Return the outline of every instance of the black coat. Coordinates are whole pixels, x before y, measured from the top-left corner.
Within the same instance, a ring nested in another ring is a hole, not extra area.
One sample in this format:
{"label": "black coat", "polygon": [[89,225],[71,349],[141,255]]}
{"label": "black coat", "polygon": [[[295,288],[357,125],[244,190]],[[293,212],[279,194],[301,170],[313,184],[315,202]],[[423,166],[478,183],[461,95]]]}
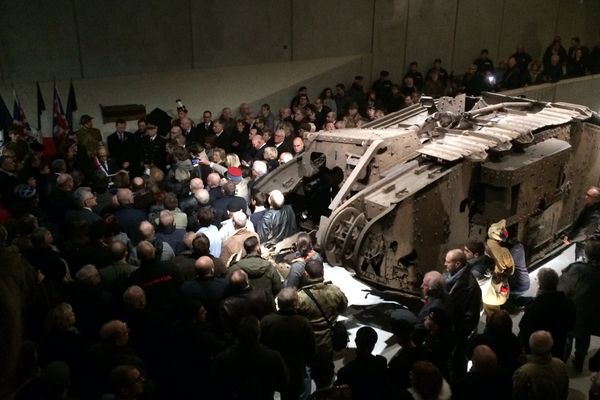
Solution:
{"label": "black coat", "polygon": [[590,263],[576,262],[566,267],[559,279],[559,290],[564,291],[565,295],[574,302],[576,309],[575,336],[591,335],[600,335],[600,293],[600,265]]}
{"label": "black coat", "polygon": [[[458,341],[466,339],[472,331],[477,328],[480,318],[480,311],[482,304],[482,297],[481,288],[469,269],[467,269],[454,284],[449,290],[449,294],[452,300],[454,311],[453,319],[455,326],[456,337]],[[468,265],[462,268],[469,268]]]}
{"label": "black coat", "polygon": [[135,285],[140,286],[146,293],[148,307],[163,311],[173,311],[178,307],[181,299],[180,294],[180,286],[182,281],[180,272],[174,264],[169,262],[163,262],[156,260],[142,262],[139,269],[132,272],[127,281],[128,286]]}
{"label": "black coat", "polygon": [[139,144],[134,135],[129,132],[125,132],[123,143],[119,139],[118,134],[115,132],[107,137],[107,143],[110,156],[116,163],[118,168],[123,168],[123,163],[128,162],[133,165],[139,162]]}
{"label": "black coat", "polygon": [[236,344],[223,352],[216,357],[211,374],[212,385],[218,392],[217,398],[225,400],[234,399],[251,399],[260,400],[273,399],[274,391],[281,391],[287,386],[289,379],[289,374],[286,366],[280,354],[276,351],[268,349],[264,345],[247,346]]}
{"label": "black coat", "polygon": [[519,324],[520,330],[519,337],[525,349],[529,349],[529,338],[532,333],[539,330],[549,331],[552,335],[554,343],[552,351],[553,357],[562,358],[568,331],[572,330],[575,324],[576,316],[576,310],[573,301],[565,296],[563,292],[552,291],[554,292],[539,292],[535,299],[527,306]]}
{"label": "black coat", "polygon": [[310,362],[315,352],[315,338],[313,329],[310,323],[306,317],[296,314],[279,311],[265,316],[261,321],[261,342],[272,349],[280,352],[290,372],[290,378],[293,392],[300,393],[303,386],[303,380],[305,373],[305,368]]}
{"label": "black coat", "polygon": [[119,206],[114,213],[121,231],[127,234],[127,235],[136,246],[139,241],[139,224],[143,221],[147,220],[147,214],[145,211],[135,208],[132,206]]}
{"label": "black coat", "polygon": [[583,239],[588,235],[593,234],[600,224],[600,203],[598,203],[589,207],[585,207],[579,214],[567,236],[569,240],[579,240]]}
{"label": "black coat", "polygon": [[276,243],[298,232],[296,221],[296,216],[293,209],[290,205],[285,205],[280,209],[269,209],[264,215],[259,225],[255,227],[260,239],[261,243]]}
{"label": "black coat", "polygon": [[148,136],[143,137],[141,145],[142,155],[141,160],[144,165],[155,166],[159,168],[164,170],[166,165],[166,141],[161,136],[157,135],[153,140]]}

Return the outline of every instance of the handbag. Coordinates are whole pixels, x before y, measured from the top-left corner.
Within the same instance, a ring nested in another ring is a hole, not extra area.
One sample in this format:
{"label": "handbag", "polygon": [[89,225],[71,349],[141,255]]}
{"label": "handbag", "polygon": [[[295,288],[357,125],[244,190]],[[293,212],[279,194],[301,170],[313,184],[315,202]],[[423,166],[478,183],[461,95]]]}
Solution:
{"label": "handbag", "polygon": [[330,320],[324,312],[320,305],[310,290],[307,288],[303,290],[313,301],[319,310],[329,326],[332,342],[332,346],[334,351],[340,351],[346,348],[349,341],[349,335],[346,327],[343,323],[338,321],[333,325]]}

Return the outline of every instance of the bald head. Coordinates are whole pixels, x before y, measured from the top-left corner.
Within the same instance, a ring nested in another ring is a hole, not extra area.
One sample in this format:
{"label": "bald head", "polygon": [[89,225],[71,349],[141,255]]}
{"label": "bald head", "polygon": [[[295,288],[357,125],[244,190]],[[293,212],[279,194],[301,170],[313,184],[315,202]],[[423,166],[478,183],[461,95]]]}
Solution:
{"label": "bald head", "polygon": [[208,277],[213,276],[214,272],[214,262],[210,257],[206,256],[200,256],[196,261],[194,265],[195,270],[198,277],[202,278],[203,277]]}
{"label": "bald head", "polygon": [[282,192],[278,190],[274,190],[270,192],[268,200],[270,205],[275,209],[279,209],[284,206],[285,198]]}
{"label": "bald head", "polygon": [[139,230],[140,234],[142,238],[146,240],[150,240],[154,238],[155,232],[154,226],[148,221],[143,221],[140,223]]}
{"label": "bald head", "polygon": [[196,191],[204,188],[204,186],[203,182],[201,178],[194,178],[190,180],[190,186],[189,184],[190,190],[190,192],[194,193]]}
{"label": "bald head", "polygon": [[540,330],[532,333],[529,339],[529,343],[532,354],[537,355],[546,355],[550,354],[553,346],[553,340],[552,336],[549,332]]}
{"label": "bald head", "polygon": [[144,188],[145,184],[144,180],[140,177],[135,177],[132,182],[132,186],[135,191],[140,190]]}
{"label": "bald head", "polygon": [[241,269],[236,269],[232,274],[230,278],[230,287],[235,291],[240,291],[247,288],[249,286],[249,282],[247,273]]}
{"label": "bald head", "polygon": [[161,226],[167,228],[167,227],[171,227],[175,225],[173,213],[169,210],[164,210],[160,212],[159,217],[159,221]]}
{"label": "bald head", "polygon": [[130,310],[137,310],[144,309],[146,305],[146,298],[144,290],[140,287],[135,285],[127,288],[123,295],[123,301],[126,307]]}
{"label": "bald head", "polygon": [[218,173],[213,173],[215,172],[211,173],[207,176],[207,185],[212,188],[220,186],[221,177],[220,177]]}
{"label": "bald head", "polygon": [[600,203],[600,188],[599,188],[595,186],[592,186],[587,190],[585,198],[585,206],[588,207],[592,206],[596,204]]}
{"label": "bald head", "polygon": [[117,200],[120,205],[126,205],[133,204],[133,194],[131,190],[126,188],[122,188],[117,190]]}
{"label": "bald head", "polygon": [[421,287],[424,297],[436,297],[442,293],[443,289],[443,277],[441,273],[434,270],[435,271],[430,271],[425,274],[423,280]]}
{"label": "bald head", "polygon": [[202,206],[204,206],[208,204],[210,200],[210,196],[208,190],[204,189],[199,189],[194,192],[193,193],[194,196],[197,202]]}
{"label": "bald head", "polygon": [[128,340],[128,330],[127,325],[123,322],[119,320],[113,320],[104,324],[101,328],[99,334],[101,340],[105,343],[119,347],[127,344]]}
{"label": "bald head", "polygon": [[149,242],[144,240],[137,245],[136,249],[138,257],[141,261],[149,261],[155,258],[155,249],[153,245]]}
{"label": "bald head", "polygon": [[473,367],[473,372],[491,372],[495,370],[497,366],[497,357],[494,351],[489,347],[485,345],[480,345],[475,347],[472,357]]}
{"label": "bald head", "polygon": [[112,261],[120,261],[125,260],[125,259],[127,255],[127,247],[125,243],[120,240],[113,240],[110,245],[110,249],[109,249]]}
{"label": "bald head", "polygon": [[456,273],[466,265],[467,260],[463,250],[461,249],[453,249],[448,251],[445,258],[445,263],[444,263],[446,271],[452,274]]}
{"label": "bald head", "polygon": [[235,229],[240,229],[246,226],[247,221],[247,217],[245,213],[241,211],[236,211],[235,213],[234,211],[232,218],[234,225]]}
{"label": "bald head", "polygon": [[296,311],[298,305],[299,299],[297,290],[294,288],[283,288],[277,296],[277,302],[280,310],[286,312],[292,312]]}

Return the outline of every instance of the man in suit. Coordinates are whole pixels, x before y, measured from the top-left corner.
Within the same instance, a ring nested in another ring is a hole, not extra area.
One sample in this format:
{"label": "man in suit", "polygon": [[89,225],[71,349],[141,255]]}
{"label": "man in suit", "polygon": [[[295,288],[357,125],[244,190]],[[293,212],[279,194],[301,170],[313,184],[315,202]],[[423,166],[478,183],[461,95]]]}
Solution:
{"label": "man in suit", "polygon": [[266,143],[263,136],[258,134],[256,134],[252,139],[252,146],[255,150],[254,160],[263,160],[264,158],[264,148],[266,147]]}
{"label": "man in suit", "polygon": [[134,137],[131,133],[126,131],[126,121],[122,119],[116,120],[116,131],[107,137],[108,150],[111,157],[117,164],[117,168],[131,171],[135,173],[139,163],[139,149],[138,144]]}
{"label": "man in suit", "polygon": [[191,143],[193,142],[198,143],[202,143],[199,132],[189,117],[182,117],[179,125],[181,129],[182,134],[186,139],[186,143]]}
{"label": "man in suit", "polygon": [[166,165],[165,139],[158,135],[158,126],[151,121],[147,121],[147,135],[142,140],[141,149],[142,147],[142,162],[145,168],[150,168],[154,166],[164,170]]}
{"label": "man in suit", "polygon": [[226,132],[224,123],[219,120],[215,120],[213,123],[213,129],[215,141],[215,147],[217,147],[228,150],[231,145],[231,137],[230,133]]}
{"label": "man in suit", "polygon": [[82,222],[88,226],[97,221],[101,220],[100,216],[93,212],[91,209],[97,205],[96,196],[89,187],[79,187],[74,191],[73,196],[78,209],[74,210],[67,210],[65,217],[65,223],[68,225]]}
{"label": "man in suit", "polygon": [[95,155],[92,159],[92,166],[94,170],[100,172],[106,176],[112,175],[118,172],[118,168],[117,165],[113,159],[108,157],[108,151],[105,146],[101,146],[96,150]]}
{"label": "man in suit", "polygon": [[280,128],[275,131],[273,138],[273,145],[277,150],[279,155],[285,152],[292,153],[294,152],[294,150],[290,140],[286,137],[286,133],[284,129]]}
{"label": "man in suit", "polygon": [[203,112],[202,122],[197,125],[197,130],[201,141],[199,143],[203,145],[206,137],[213,134],[213,128],[212,115],[211,111],[207,110]]}

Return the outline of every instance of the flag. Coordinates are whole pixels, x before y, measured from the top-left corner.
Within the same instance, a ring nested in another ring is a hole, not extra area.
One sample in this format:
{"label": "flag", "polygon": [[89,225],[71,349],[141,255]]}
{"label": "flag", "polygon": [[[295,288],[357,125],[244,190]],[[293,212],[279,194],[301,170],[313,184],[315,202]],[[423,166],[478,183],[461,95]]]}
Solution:
{"label": "flag", "polygon": [[47,126],[43,127],[42,124],[42,117],[46,109],[45,103],[43,97],[40,86],[39,87],[39,82],[36,82],[37,88],[37,116],[38,130],[41,135],[41,141],[44,148],[43,152],[43,156],[44,160],[51,160],[55,156],[56,152],[56,144],[54,140],[53,135],[49,128]]}
{"label": "flag", "polygon": [[5,138],[7,135],[13,124],[13,117],[0,94],[0,148],[6,143]]}
{"label": "flag", "polygon": [[68,98],[66,112],[66,119],[69,127],[73,130],[74,130],[73,118],[73,113],[78,110],[77,105],[76,98],[72,81],[71,80],[69,89]]}
{"label": "flag", "polygon": [[28,122],[27,122],[25,114],[18,97],[15,91],[13,90],[14,101],[13,106],[13,123],[17,128],[20,134],[31,134],[31,128]]}
{"label": "flag", "polygon": [[41,118],[42,114],[46,109],[44,101],[39,84],[39,82],[36,82],[37,90],[37,128],[40,132],[42,128],[41,123]]}
{"label": "flag", "polygon": [[56,83],[54,81],[53,106],[53,135],[55,139],[58,143],[62,142],[69,129],[69,128],[63,108]]}

